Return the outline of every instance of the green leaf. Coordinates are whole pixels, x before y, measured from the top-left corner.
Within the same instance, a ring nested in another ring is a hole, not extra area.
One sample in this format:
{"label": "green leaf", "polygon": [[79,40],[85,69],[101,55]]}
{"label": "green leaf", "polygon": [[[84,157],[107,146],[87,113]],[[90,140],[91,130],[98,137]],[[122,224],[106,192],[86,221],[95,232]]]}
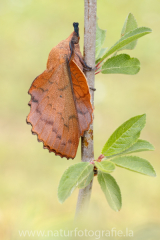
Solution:
{"label": "green leaf", "polygon": [[88,162],[80,162],[82,163],[78,163],[71,166],[65,171],[61,178],[58,189],[58,198],[61,203],[62,203],[70,196],[74,189],[82,183],[89,176],[92,171],[93,173],[93,165]]}
{"label": "green leaf", "polygon": [[121,194],[120,189],[117,183],[113,177],[109,174],[99,171],[98,174],[98,181],[101,187],[102,191],[103,191],[110,206],[113,210],[118,211],[120,210],[122,205]]}
{"label": "green leaf", "polygon": [[125,20],[121,33],[121,37],[122,36],[131,31],[139,27],[138,26],[138,25],[136,20],[133,14],[131,13],[130,12]]}
{"label": "green leaf", "polygon": [[138,141],[129,148],[122,153],[123,154],[129,154],[135,152],[150,151],[154,150],[154,148],[152,144],[145,140],[138,139]]}
{"label": "green leaf", "polygon": [[117,166],[128,169],[129,170],[146,175],[154,177],[156,176],[156,173],[152,165],[146,160],[142,158],[135,156],[123,156],[119,157],[116,157],[110,160],[110,161],[114,162]]}
{"label": "green leaf", "polygon": [[81,189],[86,187],[86,185],[87,187],[89,183],[90,183],[94,176],[94,172],[92,168],[92,171],[89,173],[88,177],[87,177],[78,185],[78,189],[79,187]]}
{"label": "green leaf", "polygon": [[[121,32],[121,36],[123,36],[127,33],[137,28],[138,28],[137,22],[132,13],[129,13],[126,19],[123,27]],[[136,40],[132,42],[123,47],[124,48],[118,49],[120,50],[129,49],[131,50],[135,48],[137,41],[138,40]]]}
{"label": "green leaf", "polygon": [[106,36],[106,30],[104,30],[100,29],[98,25],[98,21],[97,20],[96,27],[96,55],[95,53],[96,56],[95,57],[97,58],[101,50],[101,48],[105,40]]}
{"label": "green leaf", "polygon": [[101,48],[99,53],[97,57],[96,58],[96,65],[98,63],[100,58],[105,54],[108,48]]}
{"label": "green leaf", "polygon": [[95,165],[99,170],[103,172],[110,173],[114,171],[115,169],[115,165],[111,162],[107,160],[104,160],[100,162],[95,161]]}
{"label": "green leaf", "polygon": [[100,59],[102,61],[103,60],[116,51],[117,51],[123,47],[130,43],[147,34],[151,33],[152,30],[149,28],[143,27],[139,27],[141,28],[137,28],[127,33],[109,49],[105,55]]}
{"label": "green leaf", "polygon": [[111,157],[107,157],[107,159],[114,157],[117,155],[121,155],[133,153],[137,152],[148,151],[154,150],[154,149],[153,145],[149,143],[150,142],[144,140],[138,139],[136,143],[135,143],[130,147],[124,151],[118,154],[110,156]]}
{"label": "green leaf", "polygon": [[138,73],[140,69],[140,63],[138,59],[136,58],[130,58],[130,56],[126,54],[121,54],[110,58],[103,64],[101,72],[104,74],[109,74],[113,73],[120,74],[128,74],[132,75]]}
{"label": "green leaf", "polygon": [[145,126],[146,116],[144,113],[143,115],[139,115],[134,117],[130,119],[124,123],[118,128],[115,131],[110,137],[106,143],[102,150],[102,154],[106,156],[111,156],[122,152],[127,149],[135,143],[138,139],[140,135],[140,132],[143,128]]}

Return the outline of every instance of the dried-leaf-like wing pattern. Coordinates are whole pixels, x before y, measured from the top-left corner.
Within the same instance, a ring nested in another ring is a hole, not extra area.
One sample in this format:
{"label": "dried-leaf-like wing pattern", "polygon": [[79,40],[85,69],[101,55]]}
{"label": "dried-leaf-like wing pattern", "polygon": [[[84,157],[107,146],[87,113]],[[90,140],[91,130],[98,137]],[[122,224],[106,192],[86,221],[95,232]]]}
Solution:
{"label": "dried-leaf-like wing pattern", "polygon": [[87,81],[83,72],[82,73],[83,67],[79,59],[81,55],[79,48],[79,43],[75,44],[74,50],[71,60],[70,57],[71,52],[70,45],[71,40],[77,35],[74,31],[67,39],[62,41],[55,47],[50,52],[47,64],[47,69],[34,80],[29,90],[29,94],[31,95],[31,99],[29,103],[30,107],[30,112],[27,118],[27,123],[32,124],[32,132],[38,136],[38,140],[43,142],[45,148],[59,156],[73,159],[76,154],[79,142],[79,138],[83,135],[84,131],[88,129],[92,121],[92,115],[93,109],[90,100],[90,95]]}

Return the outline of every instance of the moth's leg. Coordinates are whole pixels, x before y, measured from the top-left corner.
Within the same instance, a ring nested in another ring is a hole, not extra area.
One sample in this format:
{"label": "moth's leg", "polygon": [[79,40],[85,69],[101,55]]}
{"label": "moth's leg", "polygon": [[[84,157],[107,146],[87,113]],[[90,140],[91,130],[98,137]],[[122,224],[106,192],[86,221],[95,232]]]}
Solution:
{"label": "moth's leg", "polygon": [[88,88],[92,90],[92,91],[96,91],[96,88],[90,87]]}
{"label": "moth's leg", "polygon": [[77,57],[78,56],[80,61],[83,66],[83,70],[88,71],[96,71],[97,69],[96,65],[94,68],[88,66],[84,60],[85,59],[82,59],[76,52]]}
{"label": "moth's leg", "polygon": [[89,67],[83,59],[79,57],[80,60],[83,66],[83,69],[86,71],[90,71],[95,70],[91,67]]}
{"label": "moth's leg", "polygon": [[[80,62],[81,62],[83,66],[83,70],[88,71],[96,70],[96,67],[94,68],[89,67],[83,59],[77,54],[78,58],[79,56]],[[92,91],[96,91],[96,88],[90,87],[88,88],[92,90]]]}
{"label": "moth's leg", "polygon": [[79,58],[80,61],[83,66],[83,69],[86,71],[90,71],[95,70],[93,68],[88,66],[84,60],[76,53],[76,54]]}

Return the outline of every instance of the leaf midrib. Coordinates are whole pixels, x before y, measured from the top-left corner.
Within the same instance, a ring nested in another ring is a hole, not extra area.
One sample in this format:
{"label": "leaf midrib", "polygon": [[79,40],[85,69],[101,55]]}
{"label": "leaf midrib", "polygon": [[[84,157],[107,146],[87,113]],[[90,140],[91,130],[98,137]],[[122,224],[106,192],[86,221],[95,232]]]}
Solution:
{"label": "leaf midrib", "polygon": [[106,188],[109,194],[115,208],[116,209],[118,210],[114,201],[113,202],[113,198],[109,190],[109,187],[108,189],[106,182],[108,181],[105,181],[105,179],[102,172],[101,172],[103,179],[105,183]]}
{"label": "leaf midrib", "polygon": [[139,67],[138,63],[137,65],[128,66],[122,67],[124,66],[116,67],[103,68],[105,69],[102,68],[102,72],[103,71],[107,69],[117,69],[124,68],[122,69],[127,68],[131,68],[136,66],[137,67],[138,66]]}
{"label": "leaf midrib", "polygon": [[[119,137],[119,139],[118,137],[108,149],[107,149],[108,151],[111,147],[112,146],[113,146],[114,143],[120,139],[123,135],[124,134],[132,127],[137,123],[137,121],[132,124],[134,125],[132,125],[127,129],[126,130],[126,131],[122,133]],[[138,118],[138,120],[139,120],[139,119]],[[138,133],[137,132],[137,134],[138,134]]]}

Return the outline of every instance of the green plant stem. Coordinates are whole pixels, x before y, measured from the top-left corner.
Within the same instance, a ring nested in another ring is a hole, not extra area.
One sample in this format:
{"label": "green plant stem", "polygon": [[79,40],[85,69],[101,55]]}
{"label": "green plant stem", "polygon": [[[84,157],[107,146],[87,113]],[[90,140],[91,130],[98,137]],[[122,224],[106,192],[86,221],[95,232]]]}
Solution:
{"label": "green plant stem", "polygon": [[[84,59],[88,66],[92,67],[93,69],[95,66],[95,54],[96,32],[96,18],[97,0],[84,0],[85,7],[84,12],[85,10],[84,17]],[[83,137],[81,139],[81,147],[82,161],[84,162],[88,162],[95,159],[94,158],[93,136],[93,122],[90,126],[89,130],[85,132]],[[88,208],[90,197],[91,196],[92,184],[93,180],[86,188],[82,189],[79,190],[79,192],[76,210],[75,218],[77,218],[85,212],[85,214]],[[85,73],[87,78],[89,87],[95,88],[94,87],[94,81],[95,75],[94,71],[90,71]],[[94,91],[92,90],[90,91],[91,97],[92,106],[94,106]]]}

